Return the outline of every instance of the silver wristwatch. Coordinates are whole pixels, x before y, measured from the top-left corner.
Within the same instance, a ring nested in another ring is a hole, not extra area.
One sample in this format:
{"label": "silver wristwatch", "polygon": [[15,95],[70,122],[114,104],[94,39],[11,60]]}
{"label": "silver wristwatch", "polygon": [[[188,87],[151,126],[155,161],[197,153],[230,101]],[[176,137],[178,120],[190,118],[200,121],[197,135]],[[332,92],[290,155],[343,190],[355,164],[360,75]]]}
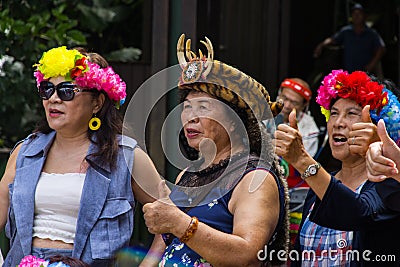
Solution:
{"label": "silver wristwatch", "polygon": [[301,177],[303,180],[311,176],[316,175],[318,171],[321,166],[321,164],[317,162],[317,163],[309,165],[303,174],[301,174]]}

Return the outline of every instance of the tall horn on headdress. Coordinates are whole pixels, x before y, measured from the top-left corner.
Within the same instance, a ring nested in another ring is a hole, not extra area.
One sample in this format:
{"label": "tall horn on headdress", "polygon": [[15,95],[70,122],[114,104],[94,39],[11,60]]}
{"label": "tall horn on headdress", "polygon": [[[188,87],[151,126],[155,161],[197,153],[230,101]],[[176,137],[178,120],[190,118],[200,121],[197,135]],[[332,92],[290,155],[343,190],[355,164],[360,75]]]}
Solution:
{"label": "tall horn on headdress", "polygon": [[207,77],[207,76],[210,72],[211,71],[214,54],[213,47],[211,41],[206,37],[205,36],[206,42],[202,41],[199,41],[206,46],[208,52],[207,55],[207,60],[204,65],[205,69],[205,70],[203,73],[203,77]]}
{"label": "tall horn on headdress", "polygon": [[192,60],[193,58],[197,58],[196,57],[195,53],[191,51],[191,39],[187,39],[186,44],[186,58],[190,60]]}
{"label": "tall horn on headdress", "polygon": [[[178,61],[182,69],[185,67],[186,67],[187,64],[184,52],[185,52],[184,45],[185,34],[182,34],[179,39],[177,45],[177,55]],[[190,45],[190,42],[189,43]]]}

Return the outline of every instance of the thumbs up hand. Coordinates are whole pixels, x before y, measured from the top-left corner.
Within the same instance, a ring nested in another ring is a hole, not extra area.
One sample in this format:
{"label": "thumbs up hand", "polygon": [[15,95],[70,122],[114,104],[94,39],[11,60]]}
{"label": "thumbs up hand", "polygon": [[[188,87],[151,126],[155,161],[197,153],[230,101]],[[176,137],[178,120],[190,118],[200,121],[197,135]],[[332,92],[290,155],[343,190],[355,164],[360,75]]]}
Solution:
{"label": "thumbs up hand", "polygon": [[289,125],[283,124],[278,125],[277,129],[274,134],[275,138],[274,142],[275,144],[275,151],[277,155],[282,157],[290,164],[296,167],[296,163],[300,158],[305,156],[309,156],[304,147],[302,141],[302,137],[298,130],[297,120],[296,115],[296,111],[294,108],[289,115]]}
{"label": "thumbs up hand", "polygon": [[400,166],[400,148],[396,144],[389,136],[386,130],[384,120],[379,120],[377,128],[377,133],[380,139],[380,142],[375,142],[370,145],[366,155],[367,174],[368,180],[375,182],[379,182],[386,178],[391,177],[395,179],[400,182],[400,176],[399,171],[397,166]]}
{"label": "thumbs up hand", "polygon": [[169,197],[170,191],[166,184],[164,180],[161,180],[158,187],[159,199],[152,203],[148,203],[143,206],[144,219],[150,233],[154,234],[171,233],[173,232],[173,228],[176,223],[176,217],[182,215],[186,215],[180,209],[175,206]]}
{"label": "thumbs up hand", "polygon": [[364,158],[370,144],[380,140],[377,133],[377,129],[376,125],[372,123],[369,111],[370,111],[370,106],[366,105],[362,110],[361,118],[361,122],[355,123],[352,125],[352,129],[349,133],[348,143],[349,147],[351,153],[362,155]]}

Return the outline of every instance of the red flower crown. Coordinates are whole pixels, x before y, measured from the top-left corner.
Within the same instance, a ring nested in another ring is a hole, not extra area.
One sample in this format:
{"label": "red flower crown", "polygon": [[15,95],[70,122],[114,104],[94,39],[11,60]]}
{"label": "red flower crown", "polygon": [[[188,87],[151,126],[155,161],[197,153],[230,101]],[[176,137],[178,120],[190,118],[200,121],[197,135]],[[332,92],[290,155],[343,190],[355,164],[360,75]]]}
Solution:
{"label": "red flower crown", "polygon": [[333,70],[329,75],[325,76],[321,86],[319,87],[316,102],[320,104],[322,113],[324,114],[327,120],[329,119],[332,100],[339,97],[353,100],[363,107],[370,104],[370,111],[375,110],[378,114],[388,102],[387,92],[383,91],[384,86],[374,81],[363,71],[356,71],[350,74],[342,70]]}

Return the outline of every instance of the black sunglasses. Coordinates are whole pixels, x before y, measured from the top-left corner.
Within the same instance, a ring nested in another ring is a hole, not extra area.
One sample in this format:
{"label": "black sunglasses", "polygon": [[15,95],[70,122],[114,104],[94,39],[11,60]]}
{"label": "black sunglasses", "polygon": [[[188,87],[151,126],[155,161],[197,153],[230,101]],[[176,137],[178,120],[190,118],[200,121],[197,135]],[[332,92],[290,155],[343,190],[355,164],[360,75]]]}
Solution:
{"label": "black sunglasses", "polygon": [[76,92],[77,93],[78,92],[91,91],[87,89],[80,89],[74,84],[70,82],[62,82],[55,86],[54,84],[48,81],[42,81],[39,86],[38,88],[39,96],[44,100],[48,100],[54,93],[56,91],[59,98],[63,101],[71,101],[74,97]]}

